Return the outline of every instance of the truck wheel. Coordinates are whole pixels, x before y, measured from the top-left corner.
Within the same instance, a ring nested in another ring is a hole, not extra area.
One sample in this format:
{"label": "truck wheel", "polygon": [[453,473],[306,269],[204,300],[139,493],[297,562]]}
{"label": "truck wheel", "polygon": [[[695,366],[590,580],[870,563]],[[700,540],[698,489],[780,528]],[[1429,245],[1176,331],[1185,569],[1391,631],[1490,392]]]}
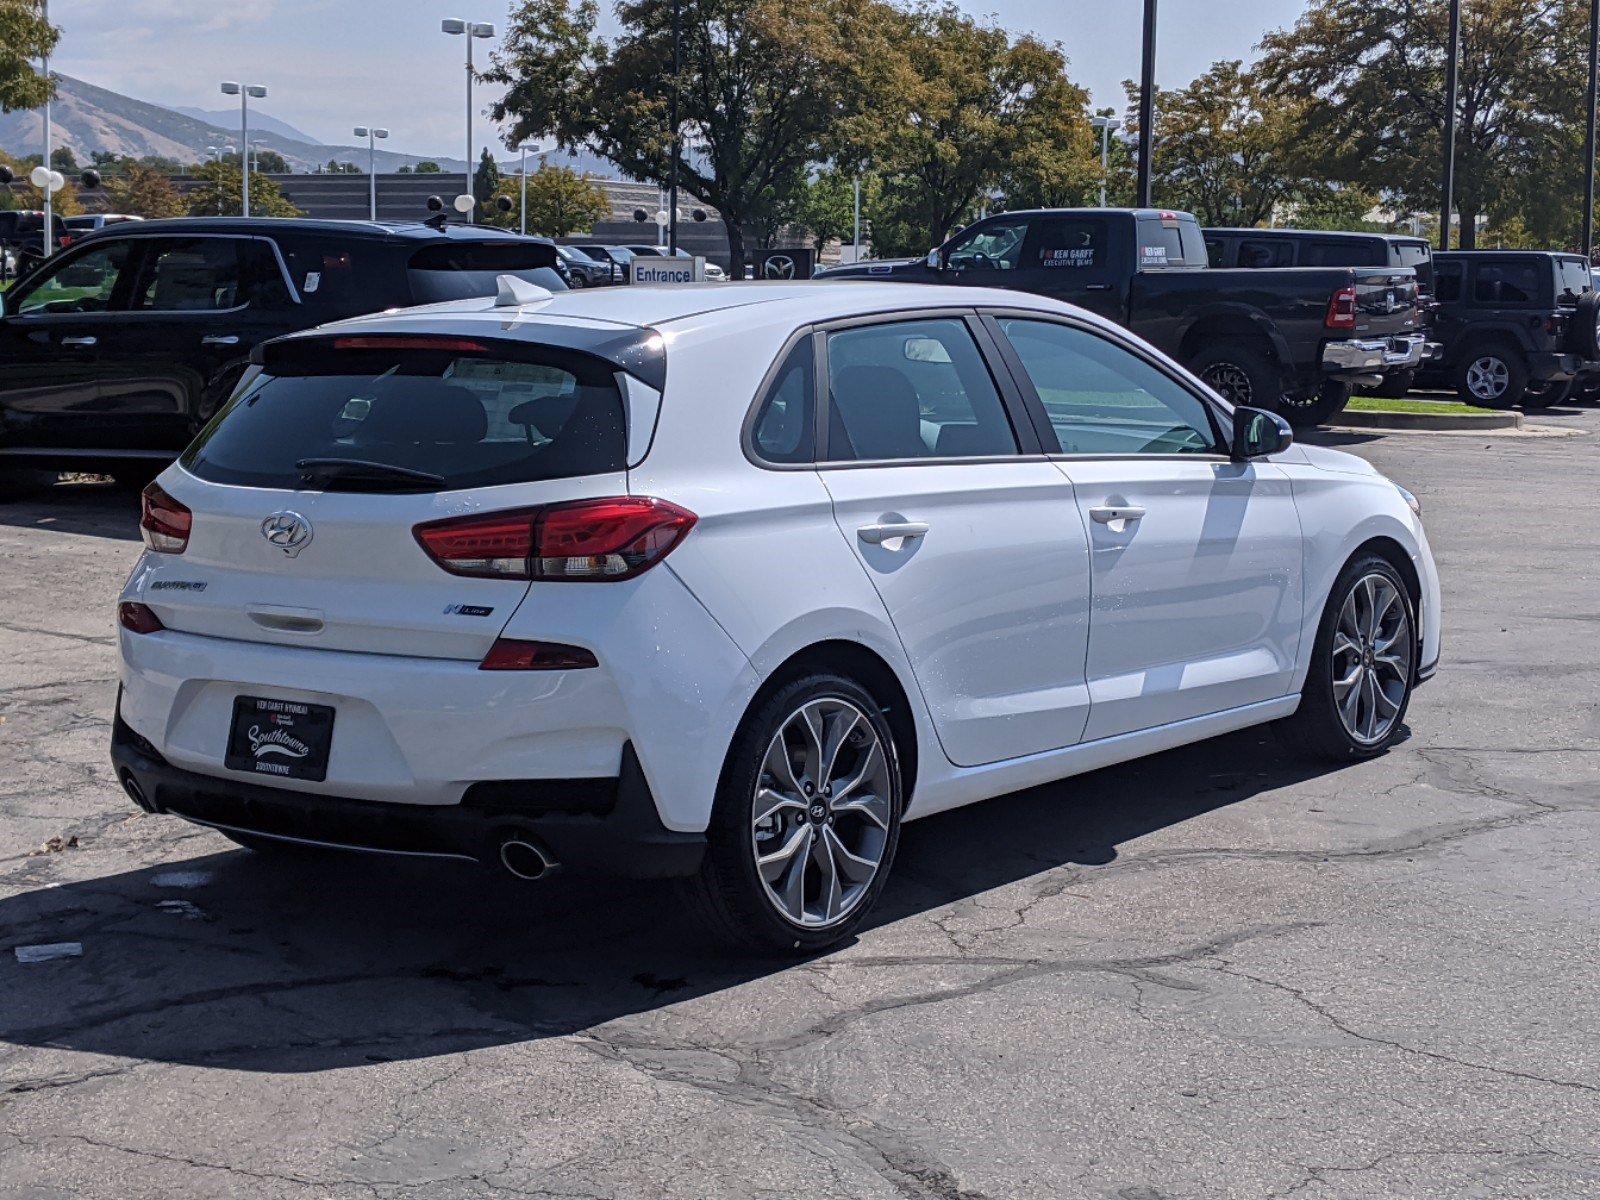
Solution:
{"label": "truck wheel", "polygon": [[1525,410],[1537,410],[1547,408],[1563,402],[1572,390],[1573,380],[1530,382],[1524,392],[1520,406]]}
{"label": "truck wheel", "polygon": [[1360,389],[1362,393],[1382,398],[1397,399],[1406,397],[1413,388],[1416,378],[1416,371],[1411,369],[1401,369],[1384,374],[1381,383],[1374,387]]}
{"label": "truck wheel", "polygon": [[1528,385],[1528,369],[1520,354],[1503,346],[1491,345],[1475,352],[1469,351],[1455,370],[1455,388],[1462,402],[1483,407],[1501,409],[1511,408],[1521,401]]}
{"label": "truck wheel", "polygon": [[1281,372],[1277,364],[1263,351],[1248,343],[1239,341],[1224,341],[1200,350],[1188,363],[1189,369],[1236,407],[1249,406],[1272,410],[1281,395]]}
{"label": "truck wheel", "polygon": [[1324,424],[1338,415],[1347,405],[1351,395],[1350,384],[1334,380],[1328,380],[1323,382],[1317,393],[1305,398],[1280,397],[1276,410],[1296,428],[1310,428]]}

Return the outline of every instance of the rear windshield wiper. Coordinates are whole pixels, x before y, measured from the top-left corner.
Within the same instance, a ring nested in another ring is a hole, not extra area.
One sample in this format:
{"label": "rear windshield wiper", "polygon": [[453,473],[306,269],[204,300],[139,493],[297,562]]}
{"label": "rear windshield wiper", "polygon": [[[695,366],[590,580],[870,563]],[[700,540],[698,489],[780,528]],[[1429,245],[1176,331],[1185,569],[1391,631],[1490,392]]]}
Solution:
{"label": "rear windshield wiper", "polygon": [[385,463],[350,458],[332,457],[311,457],[296,461],[295,467],[307,484],[338,482],[350,484],[365,484],[378,487],[389,486],[441,489],[447,480],[441,475]]}

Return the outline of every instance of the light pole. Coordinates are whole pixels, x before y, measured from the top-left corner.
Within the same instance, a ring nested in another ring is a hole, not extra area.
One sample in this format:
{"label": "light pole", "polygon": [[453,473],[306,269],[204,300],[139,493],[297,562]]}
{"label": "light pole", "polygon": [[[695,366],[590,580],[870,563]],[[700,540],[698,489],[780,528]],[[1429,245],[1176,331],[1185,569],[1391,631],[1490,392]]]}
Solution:
{"label": "light pole", "polygon": [[[527,202],[527,155],[530,147],[526,142],[517,147],[521,156],[520,177],[519,232],[525,237],[527,232],[527,216],[526,212]],[[536,154],[542,153],[542,147],[535,145],[531,147]]]}
{"label": "light pole", "polygon": [[1152,167],[1156,46],[1157,0],[1144,0],[1144,12],[1139,119],[1139,138],[1135,205],[1148,208],[1151,203],[1151,181]]}
{"label": "light pole", "polygon": [[861,207],[860,176],[859,172],[854,175],[853,185],[853,262],[859,262],[861,257]]}
{"label": "light pole", "polygon": [[[54,249],[53,208],[53,187],[46,186],[43,190],[44,204],[43,239],[43,255],[48,258]],[[48,173],[52,168],[52,111],[50,98],[47,91],[43,113],[43,166]],[[46,52],[41,58],[41,75],[48,82],[50,76],[49,57]],[[42,0],[41,14],[44,23],[48,28],[48,0]]]}
{"label": "light pole", "polygon": [[666,232],[669,254],[675,257],[678,247],[677,215],[678,203],[678,161],[680,150],[680,86],[679,75],[681,68],[681,0],[673,0],[672,39],[673,53],[672,57],[673,83],[670,117],[672,128],[670,147],[668,214],[669,222]]}
{"label": "light pole", "polygon": [[[221,157],[225,154],[234,152],[234,147],[230,145],[223,146],[207,146],[207,152],[212,156],[214,164],[220,164]],[[223,204],[220,177],[220,170],[217,175],[218,197],[218,216],[222,215]]]}
{"label": "light pole", "polygon": [[388,129],[356,125],[353,131],[355,137],[366,137],[369,142],[369,173],[370,219],[375,222],[377,218],[377,205],[375,155],[375,140],[388,138]]}
{"label": "light pole", "polygon": [[249,191],[250,185],[249,156],[250,142],[248,128],[248,99],[253,98],[264,98],[267,94],[266,85],[245,85],[232,81],[221,82],[221,94],[239,96],[241,107],[241,145],[243,149],[241,164],[242,186],[242,216],[250,216]]}
{"label": "light pole", "polygon": [[1103,208],[1107,207],[1107,183],[1109,167],[1109,140],[1112,133],[1121,126],[1121,122],[1115,118],[1097,115],[1091,119],[1091,125],[1101,133],[1102,149],[1102,177],[1099,190],[1099,207]]}
{"label": "light pole", "polygon": [[[441,23],[441,31],[449,35],[464,35],[466,40],[467,118],[465,187],[463,195],[472,195],[474,163],[473,156],[473,118],[472,89],[475,75],[473,63],[473,39],[487,39],[495,36],[496,31],[493,23],[470,22],[459,19],[444,19]],[[475,202],[466,212],[466,218],[469,223],[475,221]]]}
{"label": "light pole", "polygon": [[1444,130],[1444,153],[1441,207],[1440,249],[1448,251],[1450,246],[1451,211],[1453,207],[1455,145],[1456,135],[1456,112],[1459,82],[1460,24],[1460,0],[1449,0],[1445,123]]}

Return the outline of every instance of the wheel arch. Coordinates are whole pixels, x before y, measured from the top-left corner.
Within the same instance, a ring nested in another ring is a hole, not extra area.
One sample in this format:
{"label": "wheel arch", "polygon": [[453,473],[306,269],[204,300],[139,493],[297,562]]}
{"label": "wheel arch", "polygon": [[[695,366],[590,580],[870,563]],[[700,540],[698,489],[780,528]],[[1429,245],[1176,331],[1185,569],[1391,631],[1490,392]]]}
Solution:
{"label": "wheel arch", "polygon": [[1365,553],[1372,553],[1390,563],[1402,578],[1412,603],[1420,633],[1423,598],[1421,579],[1411,555],[1398,541],[1388,535],[1380,535],[1369,538],[1356,547],[1346,558],[1340,571],[1358,556]]}
{"label": "wheel arch", "polygon": [[889,662],[873,649],[859,642],[843,639],[828,639],[811,643],[793,652],[771,671],[752,695],[739,719],[739,726],[775,692],[789,682],[810,672],[827,671],[855,679],[868,689],[883,706],[883,714],[894,735],[902,772],[902,791],[908,806],[913,795],[919,767],[917,724],[912,708],[911,694]]}
{"label": "wheel arch", "polygon": [[1179,342],[1178,359],[1186,363],[1206,345],[1222,340],[1245,340],[1261,347],[1281,366],[1290,362],[1292,357],[1289,348],[1280,331],[1262,314],[1253,310],[1236,306],[1213,306],[1201,310],[1184,332]]}

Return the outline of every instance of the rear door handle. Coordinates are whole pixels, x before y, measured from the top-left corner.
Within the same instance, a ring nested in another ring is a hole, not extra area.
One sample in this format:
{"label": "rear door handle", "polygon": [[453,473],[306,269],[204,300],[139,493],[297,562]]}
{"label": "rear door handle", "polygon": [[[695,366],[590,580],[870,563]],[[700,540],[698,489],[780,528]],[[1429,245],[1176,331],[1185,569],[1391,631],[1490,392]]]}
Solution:
{"label": "rear door handle", "polygon": [[97,345],[97,338],[93,336],[65,336],[60,339],[60,344],[64,346],[72,346],[91,347]]}
{"label": "rear door handle", "polygon": [[1095,522],[1108,525],[1138,521],[1146,514],[1145,508],[1134,506],[1098,506],[1089,508],[1089,515]]}
{"label": "rear door handle", "polygon": [[1091,291],[1108,291],[1112,290],[1113,285],[1106,283],[1098,283],[1096,284],[1090,284],[1086,285],[1086,290]]}
{"label": "rear door handle", "polygon": [[206,335],[201,340],[201,344],[207,346],[230,346],[237,345],[240,340],[239,335]]}
{"label": "rear door handle", "polygon": [[880,544],[887,540],[898,538],[919,538],[928,533],[930,527],[927,523],[921,522],[904,521],[888,523],[872,524],[858,528],[858,536],[862,541],[872,544]]}

